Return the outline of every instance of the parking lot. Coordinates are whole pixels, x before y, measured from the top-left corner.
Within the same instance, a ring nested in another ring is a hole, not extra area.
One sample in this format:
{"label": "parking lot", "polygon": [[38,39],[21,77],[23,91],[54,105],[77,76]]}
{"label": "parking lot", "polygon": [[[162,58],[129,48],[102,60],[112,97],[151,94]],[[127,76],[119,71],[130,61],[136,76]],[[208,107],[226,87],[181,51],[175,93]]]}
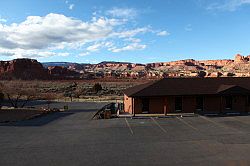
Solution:
{"label": "parking lot", "polygon": [[250,116],[207,117],[202,116],[192,117],[173,117],[161,118],[151,117],[131,119],[132,118],[121,118],[106,120],[90,120],[92,116],[101,105],[96,105],[88,109],[76,110],[72,110],[52,114],[42,117],[22,122],[7,124],[0,124],[0,165],[250,165]]}

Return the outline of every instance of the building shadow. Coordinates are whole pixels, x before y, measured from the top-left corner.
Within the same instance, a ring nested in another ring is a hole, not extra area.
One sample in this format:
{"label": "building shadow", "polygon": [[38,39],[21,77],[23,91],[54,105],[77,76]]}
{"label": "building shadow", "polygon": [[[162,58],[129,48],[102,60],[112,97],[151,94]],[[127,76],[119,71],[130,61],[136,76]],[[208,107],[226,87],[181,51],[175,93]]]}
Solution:
{"label": "building shadow", "polygon": [[[83,112],[93,112],[93,115],[98,110],[94,109],[88,109],[84,110],[70,110],[63,112],[56,112],[42,115],[35,117],[31,119],[21,121],[13,122],[4,123],[0,123],[0,126],[8,126],[25,127],[37,127],[46,125],[50,123],[61,119],[76,113]],[[84,121],[84,118],[83,119]]]}
{"label": "building shadow", "polygon": [[201,112],[203,113],[199,112],[201,113],[196,113],[202,116],[211,117],[226,117],[241,116],[249,116],[250,114],[249,112]]}

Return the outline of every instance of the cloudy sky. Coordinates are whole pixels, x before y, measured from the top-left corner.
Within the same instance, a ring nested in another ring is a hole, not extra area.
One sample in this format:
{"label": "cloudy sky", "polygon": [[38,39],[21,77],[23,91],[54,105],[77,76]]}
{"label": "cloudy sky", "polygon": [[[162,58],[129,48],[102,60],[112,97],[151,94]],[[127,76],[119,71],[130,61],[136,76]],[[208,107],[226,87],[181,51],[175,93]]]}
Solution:
{"label": "cloudy sky", "polygon": [[250,54],[250,0],[136,0],[5,0],[0,1],[0,60],[7,60],[15,58],[33,58],[43,62],[48,61],[61,61],[91,63],[97,63],[103,61],[127,61],[140,63],[144,63],[162,61],[169,61],[183,59],[222,59],[233,58],[234,54],[239,53],[246,55]]}

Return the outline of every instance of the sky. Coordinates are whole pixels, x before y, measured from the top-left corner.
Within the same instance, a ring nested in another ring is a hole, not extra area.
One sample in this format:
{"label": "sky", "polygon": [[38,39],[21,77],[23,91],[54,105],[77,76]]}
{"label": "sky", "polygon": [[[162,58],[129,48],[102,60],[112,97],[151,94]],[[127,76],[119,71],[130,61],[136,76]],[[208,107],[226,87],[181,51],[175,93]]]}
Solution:
{"label": "sky", "polygon": [[29,58],[36,59],[41,62],[67,62],[90,63],[98,63],[102,61],[118,61],[139,63],[162,62],[186,59],[206,60],[207,59],[233,59],[235,54],[250,55],[250,0],[135,0],[6,0],[0,1],[0,60],[8,60],[18,58]]}

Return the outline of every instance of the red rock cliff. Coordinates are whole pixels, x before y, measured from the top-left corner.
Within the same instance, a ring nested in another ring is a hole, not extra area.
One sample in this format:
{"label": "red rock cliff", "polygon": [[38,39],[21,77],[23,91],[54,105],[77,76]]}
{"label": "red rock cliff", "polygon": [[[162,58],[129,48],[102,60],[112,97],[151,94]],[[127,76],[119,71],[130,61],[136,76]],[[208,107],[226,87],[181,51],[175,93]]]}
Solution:
{"label": "red rock cliff", "polygon": [[38,60],[28,59],[13,59],[15,60],[7,61],[0,61],[0,79],[21,79],[26,80],[43,79],[47,79],[48,77],[48,75],[46,69],[43,68],[42,64],[37,61]]}

